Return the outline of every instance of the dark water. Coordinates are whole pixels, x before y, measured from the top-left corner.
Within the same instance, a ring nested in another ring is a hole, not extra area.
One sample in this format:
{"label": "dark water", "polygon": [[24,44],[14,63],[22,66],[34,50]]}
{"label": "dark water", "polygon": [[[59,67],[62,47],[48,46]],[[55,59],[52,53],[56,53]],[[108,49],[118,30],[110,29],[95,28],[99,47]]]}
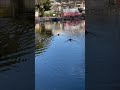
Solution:
{"label": "dark water", "polygon": [[35,90],[84,90],[85,88],[85,65],[85,40],[84,27],[85,21],[71,21],[73,22],[69,22],[59,23],[61,22],[56,23],[52,23],[36,24],[36,47],[35,69]]}
{"label": "dark water", "polygon": [[86,73],[86,89],[89,90],[120,90],[120,52],[120,13],[118,8],[105,8],[104,11],[102,9],[102,13],[99,13],[99,9],[98,11],[94,11],[97,13],[86,14],[88,15],[86,22],[86,31],[90,32],[87,34],[86,35],[86,43],[85,50],[86,48],[85,55],[85,61],[86,69],[85,67]]}
{"label": "dark water", "polygon": [[34,90],[35,87],[34,86],[34,52],[34,25],[29,22],[30,21],[8,19],[9,18],[0,18],[0,90]]}

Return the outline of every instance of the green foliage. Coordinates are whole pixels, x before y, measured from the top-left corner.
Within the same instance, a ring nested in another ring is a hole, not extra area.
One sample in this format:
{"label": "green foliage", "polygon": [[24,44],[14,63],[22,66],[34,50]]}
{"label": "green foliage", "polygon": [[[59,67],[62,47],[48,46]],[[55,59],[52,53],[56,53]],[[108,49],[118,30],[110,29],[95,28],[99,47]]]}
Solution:
{"label": "green foliage", "polygon": [[36,7],[35,8],[36,10],[40,8],[40,5],[38,4],[34,6]]}
{"label": "green foliage", "polygon": [[49,8],[51,8],[51,4],[49,0],[47,0],[44,4],[43,2],[44,11],[48,11],[52,9]]}
{"label": "green foliage", "polygon": [[39,14],[41,18],[42,17],[44,16],[44,11],[48,11],[51,10],[51,5],[50,0],[46,0],[46,2],[42,3],[44,4],[40,3],[36,4],[35,7],[35,11],[39,10]]}

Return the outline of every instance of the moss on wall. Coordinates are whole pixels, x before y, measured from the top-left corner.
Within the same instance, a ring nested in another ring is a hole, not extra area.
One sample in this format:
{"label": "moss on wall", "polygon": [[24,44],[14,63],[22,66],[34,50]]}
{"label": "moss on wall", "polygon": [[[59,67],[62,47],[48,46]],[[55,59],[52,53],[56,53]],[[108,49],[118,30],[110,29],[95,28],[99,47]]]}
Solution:
{"label": "moss on wall", "polygon": [[11,11],[10,7],[0,7],[0,17],[12,16],[11,15]]}

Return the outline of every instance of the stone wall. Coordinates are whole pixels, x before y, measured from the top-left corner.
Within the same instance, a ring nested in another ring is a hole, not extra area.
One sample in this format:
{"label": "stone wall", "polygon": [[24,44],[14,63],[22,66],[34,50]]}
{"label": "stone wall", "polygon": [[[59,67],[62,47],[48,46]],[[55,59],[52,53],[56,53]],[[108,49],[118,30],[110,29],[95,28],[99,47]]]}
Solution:
{"label": "stone wall", "polygon": [[88,9],[99,8],[103,8],[115,5],[116,4],[116,0],[85,0],[86,4],[86,6]]}
{"label": "stone wall", "polygon": [[11,11],[11,9],[8,9],[11,7],[10,2],[10,0],[0,0],[0,15],[1,17],[9,15]]}
{"label": "stone wall", "polygon": [[103,7],[103,9],[105,5],[106,6],[109,2],[109,0],[86,0],[86,5],[87,9],[91,9],[99,7]]}
{"label": "stone wall", "polygon": [[10,17],[8,16],[12,17],[10,16],[14,17],[18,16],[17,17],[21,16],[30,15],[25,13],[30,13],[30,14],[34,12],[34,6],[35,8],[34,4],[34,0],[0,0],[0,17]]}

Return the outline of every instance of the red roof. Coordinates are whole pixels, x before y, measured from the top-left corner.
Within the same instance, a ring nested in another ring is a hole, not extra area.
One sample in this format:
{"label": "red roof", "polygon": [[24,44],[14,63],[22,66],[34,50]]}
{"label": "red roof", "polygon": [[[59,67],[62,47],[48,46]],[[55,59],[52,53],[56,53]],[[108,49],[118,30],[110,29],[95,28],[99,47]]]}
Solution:
{"label": "red roof", "polygon": [[62,14],[63,18],[65,16],[77,16],[81,14],[78,12],[65,12],[63,13]]}

